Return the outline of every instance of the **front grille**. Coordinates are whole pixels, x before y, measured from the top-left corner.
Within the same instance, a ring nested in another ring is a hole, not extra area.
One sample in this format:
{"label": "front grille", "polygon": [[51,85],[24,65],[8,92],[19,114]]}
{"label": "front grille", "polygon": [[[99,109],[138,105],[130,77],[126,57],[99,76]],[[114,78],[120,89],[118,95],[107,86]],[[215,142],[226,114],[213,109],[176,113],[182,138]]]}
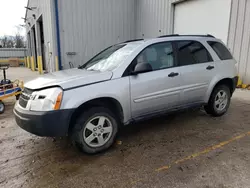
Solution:
{"label": "front grille", "polygon": [[19,99],[19,105],[24,108],[26,108],[27,104],[30,99],[31,95],[32,95],[33,91],[27,88],[24,88],[24,89]]}

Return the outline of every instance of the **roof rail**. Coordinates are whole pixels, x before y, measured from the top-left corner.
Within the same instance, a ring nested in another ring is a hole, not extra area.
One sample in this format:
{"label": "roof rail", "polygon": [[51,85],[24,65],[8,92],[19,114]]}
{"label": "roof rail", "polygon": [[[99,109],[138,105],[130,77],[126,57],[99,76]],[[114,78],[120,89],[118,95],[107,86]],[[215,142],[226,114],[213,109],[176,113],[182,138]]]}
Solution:
{"label": "roof rail", "polygon": [[169,35],[163,35],[158,37],[158,38],[162,38],[169,37],[179,36],[179,34],[173,34]]}
{"label": "roof rail", "polygon": [[131,40],[128,40],[122,43],[128,43],[130,42],[141,41],[145,39],[135,39]]}
{"label": "roof rail", "polygon": [[171,35],[167,35],[159,36],[158,38],[170,37],[179,36],[187,36],[200,37],[209,37],[216,38],[214,36],[210,34],[204,35],[181,35],[177,34],[173,34]]}

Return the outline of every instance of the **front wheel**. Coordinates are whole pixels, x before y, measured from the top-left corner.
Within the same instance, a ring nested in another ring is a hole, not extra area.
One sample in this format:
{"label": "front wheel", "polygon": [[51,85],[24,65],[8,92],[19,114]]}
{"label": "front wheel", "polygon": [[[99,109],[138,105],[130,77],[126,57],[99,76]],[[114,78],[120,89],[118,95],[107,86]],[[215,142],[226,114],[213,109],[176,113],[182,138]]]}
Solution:
{"label": "front wheel", "polygon": [[216,87],[212,93],[208,103],[204,108],[207,113],[212,115],[213,116],[218,117],[223,115],[227,112],[230,105],[231,99],[231,95],[229,87],[225,85],[220,85]]}
{"label": "front wheel", "polygon": [[102,107],[95,107],[85,111],[82,115],[81,114],[77,120],[73,130],[73,138],[76,143],[77,146],[84,152],[90,154],[95,154],[106,150],[111,147],[115,140],[118,130],[118,121],[116,117],[109,109]]}

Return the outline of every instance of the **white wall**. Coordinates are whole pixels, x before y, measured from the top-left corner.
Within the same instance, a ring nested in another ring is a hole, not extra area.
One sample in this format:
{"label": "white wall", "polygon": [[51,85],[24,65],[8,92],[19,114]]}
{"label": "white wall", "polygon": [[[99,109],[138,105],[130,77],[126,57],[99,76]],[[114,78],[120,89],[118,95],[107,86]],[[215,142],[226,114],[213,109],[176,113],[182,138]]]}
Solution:
{"label": "white wall", "polygon": [[229,25],[231,5],[231,0],[192,0],[181,2],[175,5],[174,16],[174,33],[181,34],[211,34],[220,39],[224,42],[227,43]]}

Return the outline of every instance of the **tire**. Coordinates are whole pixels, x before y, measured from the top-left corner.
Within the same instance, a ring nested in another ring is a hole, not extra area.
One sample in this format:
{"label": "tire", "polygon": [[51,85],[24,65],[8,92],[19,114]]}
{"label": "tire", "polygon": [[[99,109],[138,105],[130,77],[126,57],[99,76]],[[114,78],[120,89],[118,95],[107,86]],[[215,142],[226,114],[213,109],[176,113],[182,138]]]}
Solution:
{"label": "tire", "polygon": [[225,85],[218,85],[220,86],[216,86],[216,87],[213,91],[210,98],[208,103],[204,108],[207,113],[215,117],[219,117],[223,115],[227,112],[230,105],[231,99],[231,93],[229,87]]}
{"label": "tire", "polygon": [[76,121],[73,129],[72,136],[73,141],[78,148],[82,151],[88,154],[94,154],[102,152],[108,149],[112,146],[115,141],[117,135],[119,122],[117,117],[108,109],[104,107],[93,107],[81,114]]}
{"label": "tire", "polygon": [[0,103],[0,114],[3,114],[5,110],[5,106],[3,102],[1,100]]}

